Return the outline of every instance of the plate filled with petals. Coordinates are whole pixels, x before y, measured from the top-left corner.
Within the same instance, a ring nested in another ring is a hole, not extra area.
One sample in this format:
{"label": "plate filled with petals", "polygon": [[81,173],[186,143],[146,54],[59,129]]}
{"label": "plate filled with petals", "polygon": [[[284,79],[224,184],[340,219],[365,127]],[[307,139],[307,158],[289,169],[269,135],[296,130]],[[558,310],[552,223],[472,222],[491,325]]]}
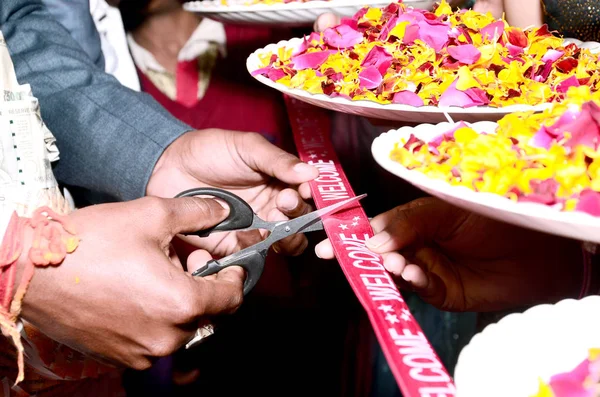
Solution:
{"label": "plate filled with petals", "polygon": [[600,244],[600,96],[599,92],[591,93],[588,87],[576,87],[569,90],[565,101],[539,113],[530,111],[511,114],[496,122],[422,124],[415,127],[405,127],[382,134],[372,143],[372,153],[376,161],[385,169],[428,193],[465,209],[499,220],[553,234]]}
{"label": "plate filled with petals", "polygon": [[351,18],[343,20],[340,25],[308,36],[272,44],[253,53],[247,60],[247,69],[260,82],[305,102],[337,111],[380,119],[416,122],[437,122],[451,120],[475,121],[497,120],[506,114],[517,111],[546,109],[551,102],[560,102],[570,87],[584,85],[598,89],[600,76],[597,72],[599,44],[555,37],[545,27],[523,30],[511,27],[504,21],[472,11],[453,11],[444,0],[434,11],[413,8],[404,3],[392,3],[384,7],[363,8]]}

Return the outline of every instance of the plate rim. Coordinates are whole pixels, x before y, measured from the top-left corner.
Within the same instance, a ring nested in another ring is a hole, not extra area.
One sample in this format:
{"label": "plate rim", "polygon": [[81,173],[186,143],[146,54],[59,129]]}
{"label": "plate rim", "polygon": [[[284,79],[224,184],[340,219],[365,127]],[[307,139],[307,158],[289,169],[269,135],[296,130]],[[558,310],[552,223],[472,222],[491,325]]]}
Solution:
{"label": "plate rim", "polygon": [[[185,2],[183,6],[186,11],[205,14],[210,13],[224,13],[250,13],[255,12],[307,10],[318,9],[327,9],[347,7],[357,7],[361,8],[367,6],[389,4],[394,1],[386,0],[332,0],[328,1],[318,0],[313,0],[305,2],[300,2],[296,1],[288,3],[266,4],[258,4],[246,5],[238,4],[230,6],[226,5],[221,5],[219,0],[201,1],[197,0]],[[436,0],[403,0],[408,4],[413,3],[428,2],[434,4]]]}

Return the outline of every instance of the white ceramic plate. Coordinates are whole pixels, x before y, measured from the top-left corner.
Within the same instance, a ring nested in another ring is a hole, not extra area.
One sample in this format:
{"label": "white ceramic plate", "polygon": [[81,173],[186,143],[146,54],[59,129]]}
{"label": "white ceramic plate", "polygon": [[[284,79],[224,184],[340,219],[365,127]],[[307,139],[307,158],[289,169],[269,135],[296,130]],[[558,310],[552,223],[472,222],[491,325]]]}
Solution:
{"label": "white ceramic plate", "polygon": [[578,301],[570,299],[562,301],[554,305],[538,305],[521,314],[510,314],[495,324],[490,325],[474,337],[460,353],[454,376],[457,390],[457,397],[529,397],[537,393],[539,376],[547,383],[552,375],[570,371],[578,365],[587,357],[588,349],[600,347],[600,296],[591,296]]}
{"label": "white ceramic plate", "polygon": [[[543,104],[534,107],[527,105],[516,105],[499,108],[484,106],[467,108],[426,106],[418,107],[400,104],[379,104],[375,102],[364,100],[353,101],[340,97],[332,98],[323,94],[314,94],[298,89],[291,89],[281,84],[276,83],[264,76],[258,75],[255,78],[262,83],[283,93],[313,105],[332,110],[371,118],[420,123],[437,123],[451,119],[455,121],[463,120],[468,122],[485,121],[497,121],[505,115],[516,111],[541,110],[550,105]],[[301,44],[302,38],[295,38],[288,41],[282,41],[276,44],[272,44],[251,54],[247,60],[247,68],[250,73],[260,68],[259,53],[271,51],[276,53],[279,47],[290,47],[295,48]],[[588,48],[595,52],[600,52],[600,43],[592,42],[583,42],[568,38],[567,41],[576,43],[581,47]]]}
{"label": "white ceramic plate", "polygon": [[[183,5],[185,9],[214,20],[230,23],[279,26],[291,27],[296,26],[312,26],[319,15],[326,13],[333,13],[345,17],[351,17],[364,6],[370,6],[383,7],[389,4],[391,0],[342,0],[298,2],[275,4],[262,4],[244,5],[248,0],[228,0],[228,5],[222,5],[220,0],[191,1]],[[404,2],[416,8],[431,9],[436,0],[405,0]]]}
{"label": "white ceramic plate", "polygon": [[[496,219],[524,227],[589,242],[600,243],[600,217],[596,217],[580,212],[562,212],[551,207],[536,203],[514,202],[507,198],[496,194],[476,192],[463,186],[452,186],[444,181],[432,179],[420,172],[408,169],[390,158],[390,154],[395,144],[403,139],[408,140],[411,133],[417,137],[427,142],[439,135],[452,129],[455,124],[446,122],[435,125],[429,124],[422,124],[415,127],[405,127],[384,133],[375,139],[372,145],[372,153],[375,159],[383,168],[428,193],[462,208]],[[492,122],[477,122],[470,126],[478,132],[494,132],[497,124]]]}

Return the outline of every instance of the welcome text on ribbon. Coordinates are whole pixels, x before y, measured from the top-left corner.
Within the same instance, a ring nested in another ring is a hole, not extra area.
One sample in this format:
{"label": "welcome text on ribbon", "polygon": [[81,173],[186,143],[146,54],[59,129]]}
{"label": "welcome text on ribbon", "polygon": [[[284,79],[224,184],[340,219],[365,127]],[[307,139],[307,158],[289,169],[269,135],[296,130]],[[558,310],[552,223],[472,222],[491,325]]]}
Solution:
{"label": "welcome text on ribbon", "polygon": [[[384,267],[382,257],[366,248],[366,240],[373,235],[368,219],[358,202],[354,207],[339,213],[325,217],[323,221],[325,230],[332,243],[336,256],[349,283],[367,313],[377,338],[404,397],[455,397],[456,391],[452,380],[414,318],[391,277]],[[355,195],[341,167],[329,138],[330,128],[328,112],[286,96],[285,99],[297,149],[301,159],[319,169],[321,175],[310,183],[316,207],[320,208]]]}

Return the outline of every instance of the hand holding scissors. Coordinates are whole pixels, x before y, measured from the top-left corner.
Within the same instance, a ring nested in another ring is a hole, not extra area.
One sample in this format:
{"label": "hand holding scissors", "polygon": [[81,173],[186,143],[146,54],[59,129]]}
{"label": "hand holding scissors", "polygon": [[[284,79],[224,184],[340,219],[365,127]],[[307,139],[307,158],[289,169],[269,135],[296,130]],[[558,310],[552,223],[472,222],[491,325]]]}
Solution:
{"label": "hand holding scissors", "polygon": [[[212,188],[198,188],[182,192],[175,197],[210,196],[223,200],[230,208],[229,216],[223,221],[214,227],[191,234],[205,237],[214,232],[227,231],[238,231],[262,229],[271,231],[269,235],[265,240],[218,260],[211,260],[203,267],[195,271],[192,275],[201,277],[214,274],[229,266],[239,266],[245,269],[247,275],[244,285],[244,295],[248,294],[257,283],[263,272],[268,251],[273,244],[294,234],[323,230],[322,217],[336,212],[365,197],[365,194],[347,199],[332,205],[288,221],[278,221],[268,222],[260,218],[245,201],[236,195],[224,190]],[[198,330],[194,338],[187,343],[186,348],[188,349],[200,342],[214,332],[212,325],[208,324]]]}
{"label": "hand holding scissors", "polygon": [[244,289],[245,296],[255,286],[263,272],[267,254],[271,246],[275,243],[294,234],[323,230],[321,217],[338,211],[346,207],[351,203],[363,199],[366,195],[356,196],[288,221],[265,221],[255,214],[251,207],[242,199],[234,194],[224,190],[211,188],[200,188],[184,191],[175,197],[204,196],[211,196],[223,200],[230,208],[229,216],[219,224],[209,229],[193,233],[203,238],[214,232],[225,231],[240,231],[260,229],[269,230],[270,234],[265,240],[218,260],[211,260],[203,267],[194,272],[192,276],[205,276],[214,274],[229,266],[239,266],[245,269],[247,274]]}

